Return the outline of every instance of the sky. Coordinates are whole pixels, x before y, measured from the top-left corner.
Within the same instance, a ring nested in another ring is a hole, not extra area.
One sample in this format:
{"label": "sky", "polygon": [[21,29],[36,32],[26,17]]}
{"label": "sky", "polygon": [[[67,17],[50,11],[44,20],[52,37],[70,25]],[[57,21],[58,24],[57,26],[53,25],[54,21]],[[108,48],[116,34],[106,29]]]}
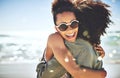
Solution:
{"label": "sky", "polygon": [[53,29],[50,27],[53,27],[54,24],[53,24],[51,12],[51,1],[45,0],[0,0],[0,31],[20,31],[33,30],[38,31],[38,30],[40,31]]}
{"label": "sky", "polygon": [[[0,0],[0,33],[3,32],[24,31],[24,32],[29,31],[39,31],[50,32],[54,31],[54,25],[52,16],[51,11],[51,4],[52,0]],[[112,7],[108,8],[111,10],[111,18],[114,23],[112,24],[108,30],[111,31],[113,31],[120,30],[120,18],[119,20],[120,16],[119,14],[120,12],[119,8],[120,2],[120,0],[101,0],[104,2],[110,5]]]}

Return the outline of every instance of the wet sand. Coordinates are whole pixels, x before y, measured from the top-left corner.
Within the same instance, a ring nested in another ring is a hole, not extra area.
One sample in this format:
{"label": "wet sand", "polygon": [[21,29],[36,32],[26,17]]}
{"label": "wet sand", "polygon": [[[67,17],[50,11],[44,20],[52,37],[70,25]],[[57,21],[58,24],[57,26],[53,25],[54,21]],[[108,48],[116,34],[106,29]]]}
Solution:
{"label": "wet sand", "polygon": [[112,64],[108,63],[110,64],[104,64],[104,66],[107,72],[107,77],[105,78],[120,78],[120,64]]}
{"label": "wet sand", "polygon": [[23,64],[0,64],[0,78],[36,78],[36,73],[35,68],[36,70],[36,64],[32,64],[28,63],[29,64],[25,63]]}

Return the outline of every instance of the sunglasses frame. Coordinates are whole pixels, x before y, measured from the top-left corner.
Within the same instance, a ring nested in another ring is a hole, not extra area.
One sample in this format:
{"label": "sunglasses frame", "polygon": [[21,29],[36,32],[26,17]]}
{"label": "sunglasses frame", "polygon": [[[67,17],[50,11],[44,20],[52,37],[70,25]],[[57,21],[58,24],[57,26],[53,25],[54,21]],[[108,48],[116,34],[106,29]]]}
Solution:
{"label": "sunglasses frame", "polygon": [[[72,27],[71,26],[73,22],[77,22],[79,25],[79,21],[77,20],[73,20],[69,23],[64,23],[66,22],[61,23],[58,25],[55,26],[61,31],[66,31],[69,25],[72,29]],[[65,24],[67,28],[65,30],[61,30],[59,27],[63,24]]]}

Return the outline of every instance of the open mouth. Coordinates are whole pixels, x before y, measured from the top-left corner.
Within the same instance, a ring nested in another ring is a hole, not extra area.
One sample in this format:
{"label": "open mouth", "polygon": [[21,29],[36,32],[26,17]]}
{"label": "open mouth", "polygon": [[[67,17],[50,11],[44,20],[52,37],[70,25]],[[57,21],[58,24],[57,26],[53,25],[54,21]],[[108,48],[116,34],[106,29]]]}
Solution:
{"label": "open mouth", "polygon": [[75,32],[74,32],[70,34],[66,34],[66,37],[70,39],[75,37]]}

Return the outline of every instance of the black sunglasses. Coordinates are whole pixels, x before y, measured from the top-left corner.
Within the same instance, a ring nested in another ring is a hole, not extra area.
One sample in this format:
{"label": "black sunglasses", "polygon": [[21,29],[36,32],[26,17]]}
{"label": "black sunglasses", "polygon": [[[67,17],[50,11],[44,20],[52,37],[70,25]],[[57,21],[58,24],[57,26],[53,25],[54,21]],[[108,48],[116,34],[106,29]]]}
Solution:
{"label": "black sunglasses", "polygon": [[58,27],[60,31],[64,31],[67,30],[68,26],[69,26],[74,29],[75,28],[77,28],[79,23],[79,21],[77,20],[72,20],[69,24],[63,23],[60,24],[55,27]]}

